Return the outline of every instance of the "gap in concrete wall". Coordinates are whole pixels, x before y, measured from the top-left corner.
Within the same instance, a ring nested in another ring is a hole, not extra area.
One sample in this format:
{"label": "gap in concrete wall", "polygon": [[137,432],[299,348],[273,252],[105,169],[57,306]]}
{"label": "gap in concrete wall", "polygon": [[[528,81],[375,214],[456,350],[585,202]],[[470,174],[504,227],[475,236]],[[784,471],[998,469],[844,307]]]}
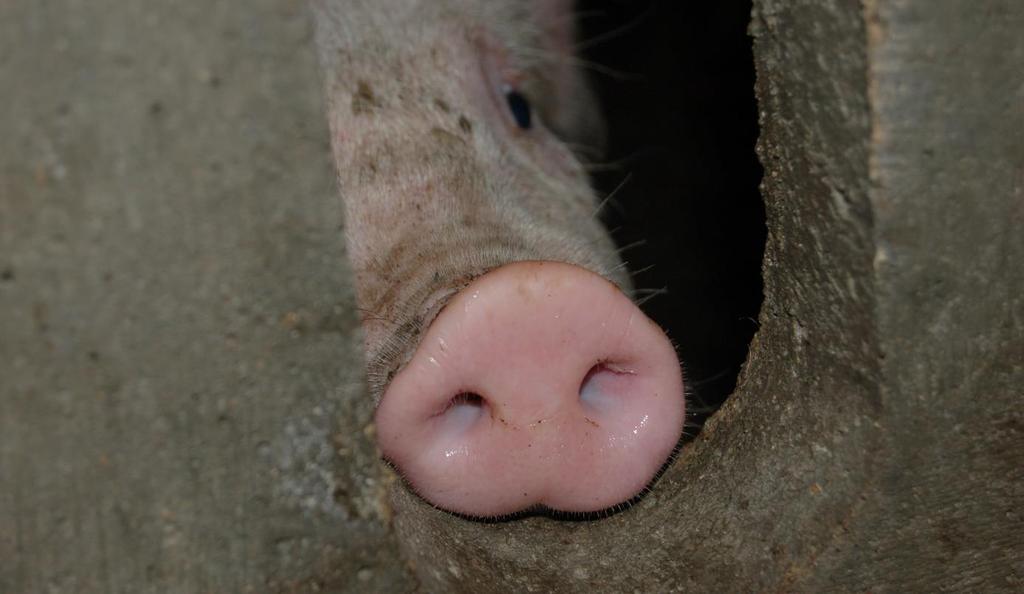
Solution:
{"label": "gap in concrete wall", "polygon": [[764,207],[758,188],[762,172],[754,151],[758,132],[751,39],[746,35],[751,6],[749,0],[716,0],[703,2],[616,0],[584,0],[578,3],[583,58],[599,66],[590,70],[609,125],[609,167],[597,167],[592,175],[600,196],[616,190],[614,201],[605,210],[605,221],[620,247],[633,246],[623,252],[642,300],[649,290],[667,289],[667,293],[651,296],[641,307],[665,328],[678,348],[686,373],[691,411],[687,433],[691,438],[732,392],[755,330],[762,297],[761,264],[766,233]]}

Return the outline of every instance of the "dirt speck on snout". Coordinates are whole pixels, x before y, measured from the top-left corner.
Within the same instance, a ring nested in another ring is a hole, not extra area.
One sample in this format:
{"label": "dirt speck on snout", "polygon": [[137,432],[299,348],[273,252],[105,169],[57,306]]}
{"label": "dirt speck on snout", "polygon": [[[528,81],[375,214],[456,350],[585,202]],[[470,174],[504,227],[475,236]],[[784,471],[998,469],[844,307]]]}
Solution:
{"label": "dirt speck on snout", "polygon": [[353,115],[366,115],[371,113],[376,109],[382,106],[369,83],[364,80],[357,81],[357,90],[352,94],[351,105]]}

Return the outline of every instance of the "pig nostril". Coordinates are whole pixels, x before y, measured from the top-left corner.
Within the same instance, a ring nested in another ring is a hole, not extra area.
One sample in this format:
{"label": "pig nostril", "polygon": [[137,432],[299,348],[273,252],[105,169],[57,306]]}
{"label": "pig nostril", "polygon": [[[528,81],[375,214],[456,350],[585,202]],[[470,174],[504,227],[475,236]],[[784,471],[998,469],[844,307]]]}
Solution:
{"label": "pig nostril", "polygon": [[588,371],[581,383],[579,390],[580,401],[588,407],[602,413],[609,412],[622,403],[623,398],[627,396],[631,377],[634,373],[618,366],[607,362],[598,362]]}
{"label": "pig nostril", "polygon": [[487,405],[486,400],[476,393],[462,392],[451,398],[446,404],[445,408],[434,416],[439,419],[444,431],[449,434],[465,432],[477,422],[486,413]]}

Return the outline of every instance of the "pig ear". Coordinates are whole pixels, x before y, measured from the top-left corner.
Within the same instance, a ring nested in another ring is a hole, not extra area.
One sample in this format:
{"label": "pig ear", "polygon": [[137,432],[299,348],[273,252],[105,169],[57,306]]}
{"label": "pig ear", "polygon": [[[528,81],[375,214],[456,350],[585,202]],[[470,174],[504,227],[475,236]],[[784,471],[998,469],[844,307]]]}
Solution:
{"label": "pig ear", "polygon": [[540,101],[538,107],[547,126],[570,145],[581,158],[588,160],[599,160],[605,155],[607,140],[606,125],[595,93],[575,49],[578,44],[575,0],[533,0],[543,31],[542,40],[544,55],[551,58],[544,61],[539,77],[543,90],[536,95]]}

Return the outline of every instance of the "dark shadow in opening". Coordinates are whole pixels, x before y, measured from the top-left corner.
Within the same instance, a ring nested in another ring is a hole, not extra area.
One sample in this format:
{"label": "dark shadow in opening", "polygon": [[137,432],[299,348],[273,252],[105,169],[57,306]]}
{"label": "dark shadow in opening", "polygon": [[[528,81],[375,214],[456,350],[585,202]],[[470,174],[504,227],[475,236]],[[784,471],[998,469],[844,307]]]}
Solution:
{"label": "dark shadow in opening", "polygon": [[624,251],[644,311],[667,331],[683,361],[689,395],[688,436],[693,437],[733,390],[754,332],[762,298],[761,264],[766,233],[764,206],[758,190],[762,170],[754,152],[758,133],[752,43],[746,32],[751,8],[750,0],[718,0],[701,2],[620,0],[584,0],[577,3],[582,59],[599,66],[590,72],[609,127],[609,151],[592,175],[599,197],[616,191],[603,216],[619,247],[634,246]]}

